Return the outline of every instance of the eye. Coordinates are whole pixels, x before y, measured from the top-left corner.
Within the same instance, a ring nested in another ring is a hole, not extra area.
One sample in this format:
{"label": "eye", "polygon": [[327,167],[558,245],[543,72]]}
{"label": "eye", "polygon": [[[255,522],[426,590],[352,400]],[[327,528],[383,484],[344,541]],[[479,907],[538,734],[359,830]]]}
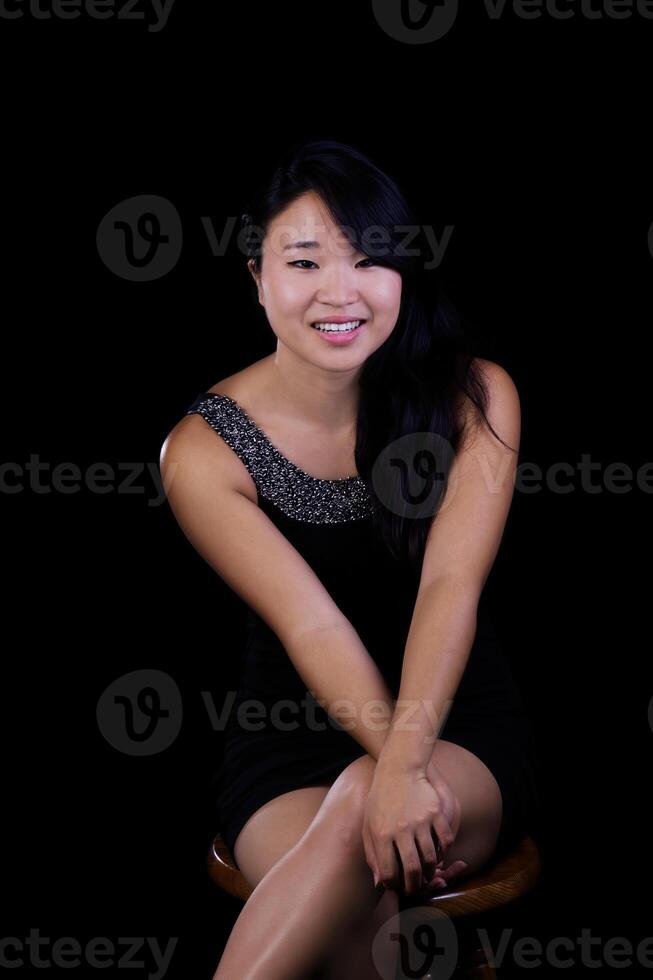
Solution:
{"label": "eye", "polygon": [[[315,265],[315,263],[310,260],[303,259],[299,260],[295,260],[286,264],[292,266],[296,266],[300,263],[307,263],[310,265]],[[370,262],[374,263],[375,259],[367,258],[360,261],[362,262]],[[358,265],[362,264],[359,261]]]}

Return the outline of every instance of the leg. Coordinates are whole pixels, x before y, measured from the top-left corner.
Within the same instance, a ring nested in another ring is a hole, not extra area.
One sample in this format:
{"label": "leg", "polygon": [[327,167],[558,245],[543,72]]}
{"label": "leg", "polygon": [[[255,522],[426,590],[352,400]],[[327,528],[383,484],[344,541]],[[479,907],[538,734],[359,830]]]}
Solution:
{"label": "leg", "polygon": [[433,752],[434,763],[459,799],[461,806],[461,821],[456,839],[444,854],[444,869],[459,859],[467,862],[468,868],[458,876],[462,878],[475,873],[487,864],[496,848],[503,812],[503,802],[499,787],[494,776],[481,760],[470,751],[454,743],[437,739]]}
{"label": "leg", "polygon": [[[495,779],[485,765],[468,750],[440,739],[434,748],[435,761],[461,802],[461,824],[456,841],[446,853],[445,867],[462,857],[470,865],[465,874],[471,874],[487,862],[494,850],[500,826],[502,807],[501,795]],[[346,821],[357,810],[352,805],[351,795],[357,790],[356,798],[361,808],[366,798],[375,764],[369,755],[364,755],[344,770],[332,788],[324,797],[324,803],[308,829],[313,830],[316,823],[324,831],[324,810],[331,819],[326,823],[337,824],[335,839],[338,847],[343,843],[342,832],[351,846],[352,824]],[[259,853],[258,857],[249,858],[256,843],[259,850],[266,845],[261,835],[262,822],[255,822],[256,813],[238,838],[236,859],[244,874],[255,885],[275,858],[292,877],[304,874],[304,869],[295,861],[286,865],[286,858],[278,859],[289,840],[288,836],[272,845],[273,858]],[[240,948],[240,962],[234,950],[245,945],[245,937],[241,921],[249,906],[250,910],[256,895],[252,895],[235,926],[214,980],[226,976],[227,960],[233,971],[234,980],[245,975],[255,980],[261,975],[255,962],[250,973],[243,972],[252,958],[257,959],[254,947],[246,957]],[[344,979],[347,959],[352,961],[356,955],[363,955],[361,948],[369,950],[376,928],[370,933],[350,934],[350,941],[343,946],[338,941],[338,949],[329,951],[327,943],[329,969],[341,969],[336,974]],[[386,895],[386,909],[378,909],[374,920],[378,928],[395,912],[390,903],[397,901],[396,893],[390,892]],[[267,893],[273,903],[275,889],[281,890],[283,903],[290,897],[284,891],[285,880],[277,874],[273,879],[274,885],[258,895],[260,907],[261,894]],[[283,958],[276,960],[278,969],[271,969],[269,977],[290,977],[303,975],[283,970]],[[258,929],[269,928],[263,915],[259,913],[260,925],[250,913],[246,928],[251,928],[254,934]],[[315,849],[316,834],[306,832],[300,840],[300,844],[309,838],[309,848],[304,848],[308,860]],[[356,913],[355,901],[352,912],[337,932],[339,938],[346,934]],[[371,904],[363,901],[362,906],[371,914],[380,905],[378,893],[374,891]],[[275,801],[258,811],[269,827],[272,820],[272,808]],[[371,876],[360,845],[357,855],[364,863],[366,884],[371,885]],[[344,814],[332,803],[340,797],[346,800],[349,789],[349,805],[345,805]],[[305,924],[309,931],[318,907],[312,906]],[[293,791],[285,802],[286,808],[296,794],[304,791]],[[249,826],[251,830],[247,852],[245,831]],[[295,854],[298,844],[285,855]],[[313,881],[304,883],[309,891]],[[327,799],[331,797],[331,805],[326,809]],[[345,873],[345,887],[350,884]],[[300,903],[304,900],[300,889],[299,893]],[[338,787],[340,791],[334,796],[333,791]],[[364,894],[369,900],[369,893],[363,889]],[[359,972],[357,976],[362,980],[364,975]],[[361,809],[359,827],[363,820]],[[312,804],[306,803],[309,813]],[[260,939],[254,946],[261,947]],[[240,938],[235,935],[238,928]],[[311,938],[305,934],[302,939]]]}
{"label": "leg", "polygon": [[236,839],[234,846],[234,857],[240,870],[250,885],[255,888],[276,862],[296,844],[312,822],[329,790],[328,784],[305,787],[281,794],[258,809],[247,821]]}
{"label": "leg", "polygon": [[[234,856],[239,868],[252,887],[256,887],[278,860],[296,844],[311,824],[330,788],[330,784],[320,784],[284,793],[270,801],[256,811],[243,827],[234,844]],[[339,939],[337,948],[325,960],[322,980],[378,980],[379,975],[372,962],[371,955],[372,941],[383,924],[398,911],[398,898],[395,892],[387,891],[382,896],[376,907],[363,925],[349,927],[347,932]],[[382,954],[389,959],[398,954],[394,946]]]}
{"label": "leg", "polygon": [[[461,821],[456,840],[445,854],[445,869],[460,859],[467,862],[468,868],[456,876],[455,881],[474,873],[484,866],[494,853],[502,819],[503,802],[498,784],[490,771],[478,757],[463,747],[445,740],[437,740],[433,754],[434,762],[461,802]],[[331,961],[324,980],[376,980],[380,976],[373,964],[371,953],[372,943],[379,930],[399,909],[399,896],[395,890],[387,890],[366,923],[350,932]],[[398,945],[384,952],[388,962],[396,963],[398,956]],[[387,975],[393,975],[389,969]]]}
{"label": "leg", "polygon": [[[363,921],[375,908],[381,896],[375,888],[365,858],[361,836],[364,807],[375,766],[374,760],[367,754],[356,760],[342,772],[328,791],[318,812],[303,835],[272,867],[258,883],[235,923],[214,978],[218,980],[302,980],[332,953],[339,938],[354,921]],[[246,865],[245,840],[240,833],[237,861]]]}
{"label": "leg", "polygon": [[[384,891],[376,906],[363,924],[351,926],[348,931],[338,942],[338,947],[326,958],[320,980],[381,980],[382,976],[378,971],[372,956],[372,948],[375,938],[386,922],[399,912],[399,900],[397,892],[389,889]],[[388,943],[387,947],[377,955],[382,957],[385,967],[383,976],[394,976],[397,967],[399,948],[396,942]]]}

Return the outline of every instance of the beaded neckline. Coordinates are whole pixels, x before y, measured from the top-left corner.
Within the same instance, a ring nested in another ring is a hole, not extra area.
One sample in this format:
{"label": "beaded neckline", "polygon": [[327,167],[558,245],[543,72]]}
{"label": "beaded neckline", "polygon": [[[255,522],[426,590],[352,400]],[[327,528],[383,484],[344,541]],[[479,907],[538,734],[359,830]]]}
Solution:
{"label": "beaded neckline", "polygon": [[315,477],[303,470],[289,459],[274,445],[266,434],[236,400],[225,394],[217,392],[205,392],[203,396],[227,400],[234,407],[265,442],[273,454],[298,475],[317,484],[323,484],[344,486],[344,485],[364,482],[358,473],[348,477],[332,479]]}

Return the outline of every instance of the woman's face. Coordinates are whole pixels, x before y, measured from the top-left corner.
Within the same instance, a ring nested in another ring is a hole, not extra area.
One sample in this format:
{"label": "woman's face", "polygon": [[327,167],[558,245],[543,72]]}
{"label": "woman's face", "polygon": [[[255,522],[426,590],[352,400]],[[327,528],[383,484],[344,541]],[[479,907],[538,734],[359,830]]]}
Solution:
{"label": "woman's face", "polygon": [[[319,367],[336,370],[348,370],[360,366],[389,336],[397,321],[400,308],[402,279],[398,271],[376,264],[374,259],[354,250],[341,230],[334,224],[320,198],[311,191],[297,199],[271,222],[263,242],[261,275],[257,277],[251,259],[248,264],[257,284],[259,302],[264,306],[267,317],[280,345],[284,345],[300,357]],[[364,324],[352,333],[325,333],[312,326],[315,321],[331,318],[350,321],[365,320]]]}

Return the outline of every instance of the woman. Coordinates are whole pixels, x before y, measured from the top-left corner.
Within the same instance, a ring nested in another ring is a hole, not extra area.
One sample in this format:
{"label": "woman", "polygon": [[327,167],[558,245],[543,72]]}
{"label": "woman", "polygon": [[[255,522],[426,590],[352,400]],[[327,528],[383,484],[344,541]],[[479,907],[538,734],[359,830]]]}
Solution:
{"label": "woman", "polygon": [[162,446],[161,466],[168,499],[182,530],[200,554],[250,608],[241,687],[229,719],[217,790],[219,828],[246,879],[256,888],[234,926],[214,979],[307,977],[378,977],[391,969],[397,943],[371,942],[398,907],[398,890],[412,895],[475,872],[532,827],[538,804],[530,726],[487,609],[483,589],[501,540],[511,501],[520,433],[519,399],[511,378],[498,364],[473,356],[460,321],[442,293],[422,234],[397,184],[366,156],[345,144],[323,140],[295,147],[244,215],[249,269],[276,340],[276,351],[200,393]]}

